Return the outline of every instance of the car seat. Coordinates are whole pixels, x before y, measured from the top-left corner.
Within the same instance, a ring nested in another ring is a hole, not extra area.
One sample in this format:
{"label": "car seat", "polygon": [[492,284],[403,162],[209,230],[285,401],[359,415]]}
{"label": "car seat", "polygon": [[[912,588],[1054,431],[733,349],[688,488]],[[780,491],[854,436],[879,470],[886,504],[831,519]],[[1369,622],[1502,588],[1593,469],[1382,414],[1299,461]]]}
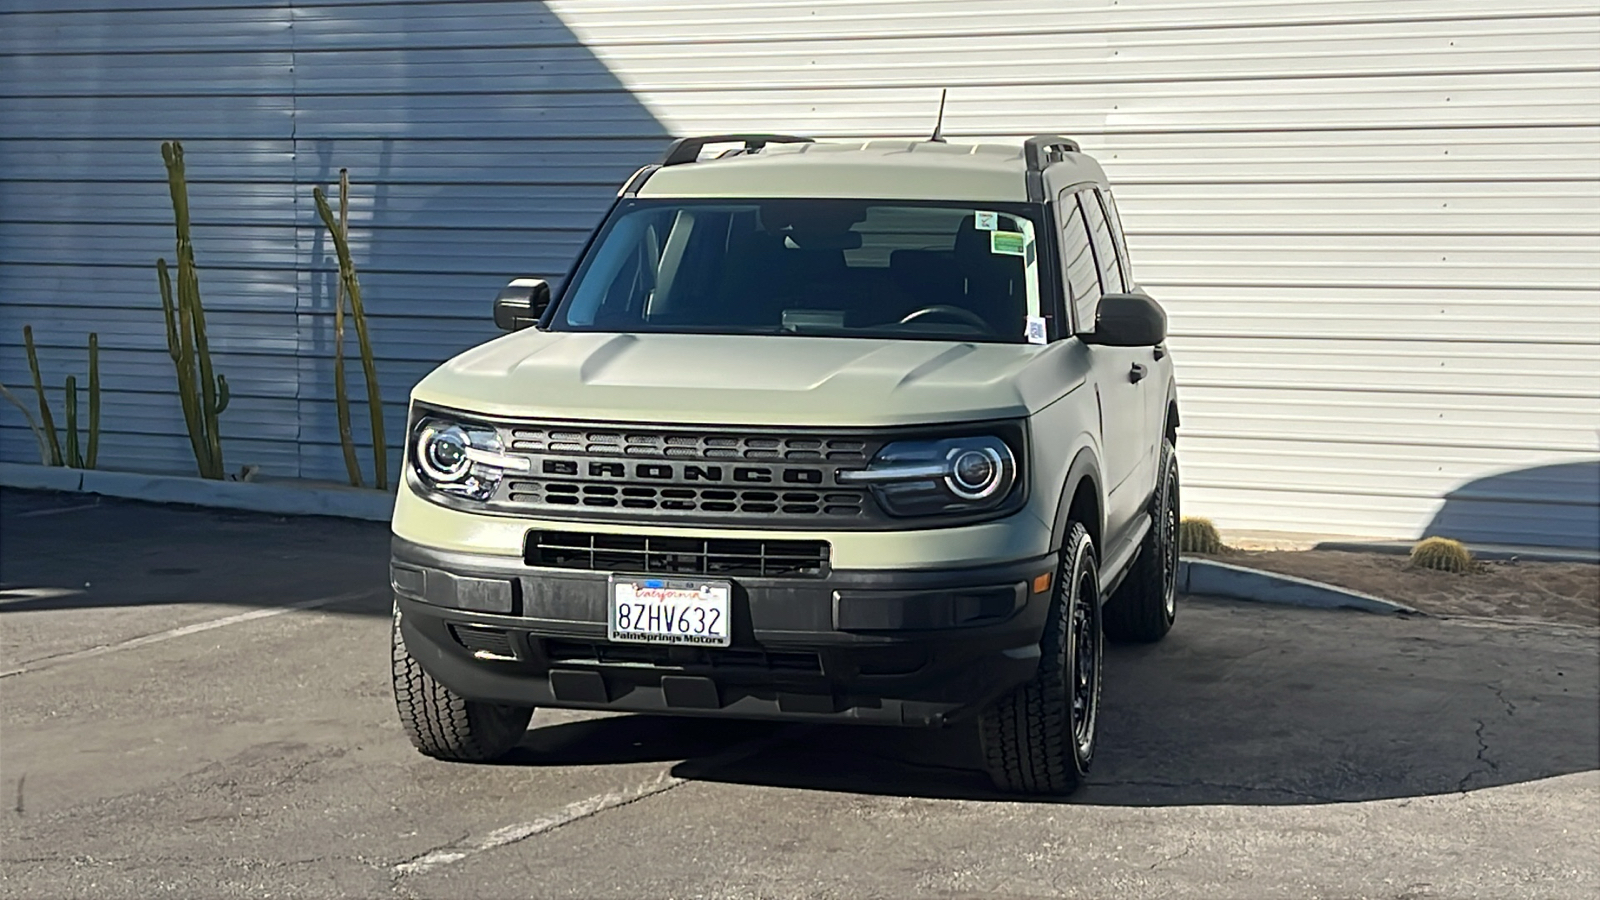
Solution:
{"label": "car seat", "polygon": [[1008,339],[1019,338],[1023,335],[1026,310],[1025,271],[1024,257],[993,253],[991,247],[991,232],[977,229],[972,218],[966,218],[957,233],[954,250],[955,263],[965,281],[965,292],[955,304],[973,312],[988,322],[995,335]]}

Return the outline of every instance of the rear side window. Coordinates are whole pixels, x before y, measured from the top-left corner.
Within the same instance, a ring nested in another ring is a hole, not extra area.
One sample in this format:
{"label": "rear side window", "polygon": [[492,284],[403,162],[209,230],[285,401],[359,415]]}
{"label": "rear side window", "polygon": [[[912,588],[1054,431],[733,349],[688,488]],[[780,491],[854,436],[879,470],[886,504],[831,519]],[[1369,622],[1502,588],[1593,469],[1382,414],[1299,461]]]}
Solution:
{"label": "rear side window", "polygon": [[1126,290],[1111,229],[1098,199],[1098,191],[1086,190],[1077,195],[1087,220],[1102,287],[1106,293],[1122,293]]}
{"label": "rear side window", "polygon": [[1059,206],[1063,222],[1061,251],[1068,298],[1073,308],[1078,332],[1093,331],[1097,303],[1102,293],[1096,267],[1095,259],[1091,249],[1089,232],[1082,212],[1077,203],[1068,195]]}
{"label": "rear side window", "polygon": [[1131,264],[1131,259],[1126,244],[1123,228],[1113,194],[1108,190],[1095,190],[1100,198],[1111,227],[1121,265],[1125,283],[1130,290],[1137,284]]}

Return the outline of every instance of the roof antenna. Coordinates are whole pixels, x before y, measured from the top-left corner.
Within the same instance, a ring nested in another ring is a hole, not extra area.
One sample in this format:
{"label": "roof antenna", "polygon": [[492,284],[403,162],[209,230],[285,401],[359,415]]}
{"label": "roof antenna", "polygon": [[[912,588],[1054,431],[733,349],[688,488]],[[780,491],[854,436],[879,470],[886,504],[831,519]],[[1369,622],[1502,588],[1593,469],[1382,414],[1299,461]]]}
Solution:
{"label": "roof antenna", "polygon": [[941,133],[942,129],[942,121],[944,112],[947,89],[942,89],[939,110],[935,128],[929,140],[930,142],[947,143]]}

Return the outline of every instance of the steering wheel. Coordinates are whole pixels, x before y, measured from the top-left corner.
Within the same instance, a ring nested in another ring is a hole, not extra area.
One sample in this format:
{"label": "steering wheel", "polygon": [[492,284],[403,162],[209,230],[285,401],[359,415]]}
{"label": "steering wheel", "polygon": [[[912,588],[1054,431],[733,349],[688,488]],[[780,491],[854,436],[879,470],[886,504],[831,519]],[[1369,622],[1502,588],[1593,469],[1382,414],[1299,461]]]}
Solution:
{"label": "steering wheel", "polygon": [[908,324],[925,317],[943,315],[951,317],[981,329],[986,333],[994,333],[988,322],[974,312],[957,306],[941,304],[923,307],[909,313],[900,320],[900,324]]}

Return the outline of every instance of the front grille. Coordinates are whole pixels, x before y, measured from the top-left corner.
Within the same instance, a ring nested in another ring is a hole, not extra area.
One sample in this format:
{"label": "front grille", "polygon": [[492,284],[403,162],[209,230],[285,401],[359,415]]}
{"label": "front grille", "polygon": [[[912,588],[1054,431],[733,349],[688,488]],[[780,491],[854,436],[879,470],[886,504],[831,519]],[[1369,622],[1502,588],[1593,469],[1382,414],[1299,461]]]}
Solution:
{"label": "front grille", "polygon": [[636,645],[591,643],[554,640],[544,640],[545,656],[553,663],[566,664],[649,666],[674,669],[703,668],[723,670],[753,670],[813,674],[822,673],[820,657],[816,653],[793,652],[773,652],[735,648],[671,647],[643,644]]}
{"label": "front grille", "polygon": [[660,487],[640,483],[608,484],[512,479],[505,488],[507,498],[511,503],[592,509],[624,509],[722,515],[836,517],[856,518],[862,514],[864,501],[863,492],[844,490],[816,491],[782,491],[759,488],[703,487],[680,484]]}
{"label": "front grille", "polygon": [[838,482],[839,470],[857,470],[867,465],[884,443],[882,438],[836,432],[740,431],[553,423],[515,423],[498,426],[506,452],[528,459],[528,470],[506,477],[488,504],[491,509],[515,514],[595,520],[648,520],[743,525],[782,521],[787,527],[825,529],[870,527],[883,519],[868,488]]}
{"label": "front grille", "polygon": [[512,427],[509,449],[514,452],[593,456],[616,456],[665,459],[712,460],[826,461],[844,464],[864,464],[870,459],[867,442],[859,438],[759,435],[729,433],[717,434],[638,430],[598,429],[582,427],[530,427]]}
{"label": "front grille", "polygon": [[582,570],[649,574],[742,577],[821,577],[828,573],[831,548],[826,541],[717,539],[608,534],[560,531],[533,531],[527,537],[525,556],[528,565]]}

